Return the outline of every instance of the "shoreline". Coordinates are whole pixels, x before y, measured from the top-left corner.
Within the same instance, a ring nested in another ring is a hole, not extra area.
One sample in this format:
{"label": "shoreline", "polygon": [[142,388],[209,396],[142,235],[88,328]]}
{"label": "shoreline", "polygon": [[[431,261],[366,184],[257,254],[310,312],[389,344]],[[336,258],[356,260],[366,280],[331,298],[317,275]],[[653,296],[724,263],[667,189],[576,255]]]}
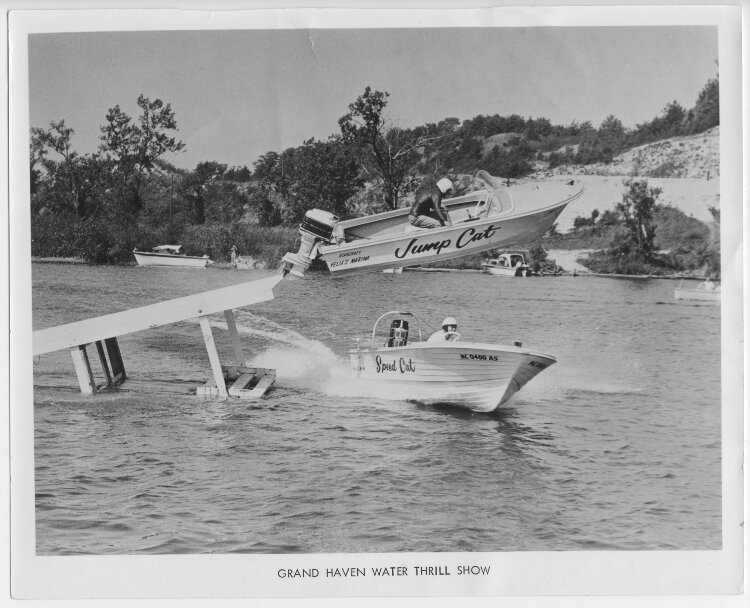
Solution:
{"label": "shoreline", "polygon": [[31,256],[31,263],[49,263],[72,264],[89,264],[83,258],[69,257],[39,257]]}
{"label": "shoreline", "polygon": [[[578,263],[573,271],[567,270],[555,275],[538,275],[542,277],[549,276],[572,276],[581,277],[592,276],[621,279],[649,279],[688,280],[703,281],[706,277],[684,274],[656,275],[638,275],[595,273],[589,271]],[[31,257],[31,263],[49,264],[89,265],[96,266],[137,266],[137,264],[91,264],[82,258],[68,257]],[[405,272],[457,272],[484,273],[482,269],[469,269],[412,266],[403,268]],[[233,270],[231,264],[211,264],[208,268],[215,268],[221,270]],[[572,254],[584,253],[589,250],[565,250]],[[538,277],[527,277],[531,278],[540,278]],[[558,252],[562,250],[554,250]]]}

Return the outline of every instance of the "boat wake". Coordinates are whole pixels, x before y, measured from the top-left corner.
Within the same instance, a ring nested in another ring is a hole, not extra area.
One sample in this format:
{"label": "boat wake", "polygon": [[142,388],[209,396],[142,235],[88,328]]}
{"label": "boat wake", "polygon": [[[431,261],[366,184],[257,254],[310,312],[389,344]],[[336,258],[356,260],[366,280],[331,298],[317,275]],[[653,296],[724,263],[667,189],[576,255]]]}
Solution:
{"label": "boat wake", "polygon": [[[348,357],[338,355],[330,347],[319,341],[305,336],[268,318],[245,311],[236,311],[235,315],[238,333],[260,338],[270,343],[263,351],[250,355],[249,361],[251,366],[276,369],[276,387],[311,391],[333,397],[372,398],[387,400],[405,400],[410,396],[397,387],[385,387],[380,383],[352,380]],[[212,320],[212,326],[224,330],[228,329],[225,320]]]}

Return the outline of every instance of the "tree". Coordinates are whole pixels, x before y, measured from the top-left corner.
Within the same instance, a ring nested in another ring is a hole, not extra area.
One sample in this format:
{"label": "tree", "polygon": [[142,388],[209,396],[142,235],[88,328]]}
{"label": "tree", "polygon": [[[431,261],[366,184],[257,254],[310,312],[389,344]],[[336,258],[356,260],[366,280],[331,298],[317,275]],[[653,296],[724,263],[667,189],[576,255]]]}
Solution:
{"label": "tree", "polygon": [[615,248],[619,250],[619,253],[631,254],[643,261],[651,261],[655,250],[654,239],[656,227],[654,221],[654,212],[657,199],[661,192],[660,188],[649,188],[647,180],[627,180],[625,184],[629,190],[623,195],[621,202],[616,204],[616,211],[625,228],[624,237],[619,238]]}
{"label": "tree", "polygon": [[[390,208],[397,208],[404,183],[409,170],[419,159],[418,148],[426,143],[424,138],[411,136],[410,132],[391,127],[383,115],[389,95],[387,92],[373,91],[368,85],[363,93],[349,107],[349,112],[340,118],[338,122],[344,142],[352,146],[358,155],[366,172],[375,174],[382,184],[386,203]],[[460,125],[458,118],[450,118],[438,124],[438,132],[442,129],[455,130]]]}
{"label": "tree", "polygon": [[113,164],[116,186],[128,211],[137,215],[144,207],[143,192],[157,159],[167,152],[176,152],[184,148],[184,143],[169,135],[170,131],[176,131],[177,127],[171,104],[165,104],[159,98],[152,101],[140,94],[137,101],[141,113],[136,124],[118,105],[109,109],[106,115],[107,124],[101,127],[101,141],[100,150]]}
{"label": "tree", "polygon": [[100,207],[108,176],[104,160],[96,155],[80,155],[71,148],[71,140],[75,130],[66,126],[64,119],[57,122],[51,122],[49,129],[31,128],[30,165],[32,180],[31,187],[36,207],[45,207],[60,211],[73,211],[80,220],[96,213]]}
{"label": "tree", "polygon": [[527,262],[534,272],[537,273],[541,271],[544,267],[549,266],[548,252],[541,240],[536,241],[529,249]]}
{"label": "tree", "polygon": [[191,201],[191,212],[193,223],[198,224],[204,224],[206,220],[206,205],[211,196],[211,191],[215,185],[225,174],[227,166],[213,161],[205,161],[199,163],[191,174],[189,174],[184,183],[184,189],[186,197]]}
{"label": "tree", "polygon": [[688,120],[690,133],[699,133],[711,128],[720,124],[719,99],[719,83],[718,79],[710,79],[702,90],[694,107],[691,111]]}
{"label": "tree", "polygon": [[338,136],[333,136],[325,141],[318,141],[313,138],[306,141],[300,147],[287,149],[281,154],[269,152],[256,160],[254,177],[258,184],[259,193],[253,195],[251,201],[261,222],[277,223],[277,217],[289,224],[298,224],[308,209],[317,208],[329,211],[340,216],[347,214],[346,202],[356,193],[362,182],[359,176],[359,168],[349,146]]}
{"label": "tree", "polygon": [[239,182],[246,182],[250,181],[251,173],[247,166],[243,166],[241,167],[232,167],[228,169],[225,173],[225,178],[231,180]]}
{"label": "tree", "polygon": [[664,108],[662,119],[662,130],[661,137],[666,138],[677,136],[684,133],[684,129],[686,117],[686,111],[677,101],[673,101]]}
{"label": "tree", "polygon": [[359,177],[359,167],[340,137],[333,136],[326,141],[317,141],[313,138],[306,141],[299,147],[295,149],[290,169],[288,194],[287,199],[288,204],[284,219],[289,223],[298,223],[309,208],[319,208],[343,217],[347,212],[346,203],[355,194],[362,183]]}
{"label": "tree", "polygon": [[538,140],[543,137],[548,136],[552,131],[552,125],[548,118],[539,118],[535,119],[529,118],[526,122],[524,130],[524,133],[527,139],[534,140]]}
{"label": "tree", "polygon": [[250,197],[250,205],[254,208],[260,224],[266,226],[278,225],[282,222],[281,212],[285,205],[285,193],[288,189],[285,171],[285,156],[287,167],[292,153],[290,149],[281,155],[274,151],[270,151],[260,157],[254,164],[254,171],[253,176],[258,185],[257,189]]}
{"label": "tree", "polygon": [[621,121],[613,115],[609,115],[601,124],[598,133],[599,145],[605,152],[610,157],[619,152],[624,142],[626,133]]}
{"label": "tree", "polygon": [[248,199],[248,204],[254,211],[259,225],[264,226],[276,226],[281,224],[281,219],[280,208],[273,193],[259,188],[250,192]]}
{"label": "tree", "polygon": [[527,142],[516,139],[508,149],[501,149],[496,145],[492,149],[482,160],[479,167],[494,175],[510,179],[519,178],[529,173],[533,168],[532,162],[534,155],[534,150]]}

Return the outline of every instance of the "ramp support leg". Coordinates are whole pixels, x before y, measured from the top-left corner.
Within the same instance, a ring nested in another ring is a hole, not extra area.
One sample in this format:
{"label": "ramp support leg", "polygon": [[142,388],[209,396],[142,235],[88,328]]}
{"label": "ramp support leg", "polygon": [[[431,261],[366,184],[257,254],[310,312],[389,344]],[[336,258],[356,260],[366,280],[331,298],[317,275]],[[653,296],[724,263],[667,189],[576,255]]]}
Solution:
{"label": "ramp support leg", "polygon": [[112,386],[112,376],[110,372],[110,368],[106,357],[104,352],[104,348],[101,341],[96,341],[95,343],[101,366],[105,374],[107,381],[107,386]]}
{"label": "ramp support leg", "polygon": [[77,345],[70,349],[82,394],[92,394],[96,391],[95,383],[92,372],[86,349],[86,345]]}
{"label": "ramp support leg", "polygon": [[206,316],[201,316],[199,319],[209,359],[219,395],[226,397],[228,396],[222,368],[214,340],[209,320]]}
{"label": "ramp support leg", "polygon": [[122,384],[127,378],[118,342],[116,337],[112,337],[104,340],[110,363],[113,377],[113,381],[115,385]]}
{"label": "ramp support leg", "polygon": [[228,329],[230,336],[235,357],[235,363],[239,366],[243,365],[245,359],[241,347],[238,332],[232,308],[224,311],[224,315],[226,320]]}

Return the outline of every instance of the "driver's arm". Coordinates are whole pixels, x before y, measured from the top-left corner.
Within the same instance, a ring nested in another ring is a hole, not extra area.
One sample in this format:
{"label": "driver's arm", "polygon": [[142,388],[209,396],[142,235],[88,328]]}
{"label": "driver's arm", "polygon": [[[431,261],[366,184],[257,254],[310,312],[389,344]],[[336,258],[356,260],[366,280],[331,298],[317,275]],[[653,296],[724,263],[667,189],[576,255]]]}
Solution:
{"label": "driver's arm", "polygon": [[444,225],[452,225],[450,217],[445,209],[442,205],[442,196],[437,196],[433,199],[433,203],[435,210],[436,214],[440,220]]}

